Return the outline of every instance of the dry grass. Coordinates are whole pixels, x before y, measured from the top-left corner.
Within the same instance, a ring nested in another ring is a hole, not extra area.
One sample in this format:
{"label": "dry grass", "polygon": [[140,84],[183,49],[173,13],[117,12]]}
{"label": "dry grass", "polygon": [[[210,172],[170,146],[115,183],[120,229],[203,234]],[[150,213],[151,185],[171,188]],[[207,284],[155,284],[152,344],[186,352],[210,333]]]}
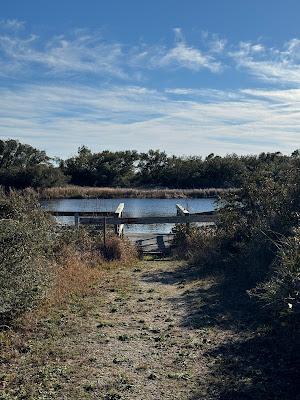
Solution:
{"label": "dry grass", "polygon": [[66,303],[71,298],[77,295],[84,296],[92,292],[97,282],[101,281],[105,275],[106,271],[116,268],[120,268],[120,263],[127,266],[136,261],[138,257],[136,248],[130,244],[127,240],[122,240],[118,237],[112,236],[107,239],[106,248],[101,248],[99,252],[94,252],[78,253],[71,248],[66,247],[62,250],[62,254],[59,258],[62,262],[60,266],[55,266],[55,277],[54,284],[48,294],[42,307],[46,309]]}
{"label": "dry grass", "polygon": [[39,191],[39,195],[41,199],[52,199],[71,198],[75,199],[88,198],[160,198],[164,199],[173,198],[213,198],[225,193],[237,191],[237,189],[208,188],[206,189],[154,189],[132,188],[120,188],[98,187],[84,187],[69,185],[68,186],[48,188]]}
{"label": "dry grass", "polygon": [[102,243],[100,248],[100,252],[105,260],[110,261],[117,260],[122,261],[125,263],[129,263],[134,261],[139,258],[139,256],[137,248],[129,242],[127,238],[121,239],[113,235],[106,240],[106,246]]}
{"label": "dry grass", "polygon": [[54,285],[45,300],[44,307],[48,308],[57,305],[61,305],[66,302],[75,295],[85,295],[91,292],[96,282],[100,279],[103,274],[100,268],[90,266],[74,255],[66,260],[65,264],[56,268],[56,273]]}
{"label": "dry grass", "polygon": [[97,249],[93,248],[84,252],[78,252],[71,246],[63,246],[57,258],[57,262],[53,267],[53,271],[54,278],[53,283],[44,300],[36,310],[32,314],[39,317],[46,314],[54,307],[61,306],[69,301],[75,296],[85,296],[91,294],[96,284],[102,281],[107,271],[115,268],[120,269],[120,263],[127,267],[136,261],[138,257],[136,248],[127,241],[111,235],[107,240],[105,248],[102,242]]}

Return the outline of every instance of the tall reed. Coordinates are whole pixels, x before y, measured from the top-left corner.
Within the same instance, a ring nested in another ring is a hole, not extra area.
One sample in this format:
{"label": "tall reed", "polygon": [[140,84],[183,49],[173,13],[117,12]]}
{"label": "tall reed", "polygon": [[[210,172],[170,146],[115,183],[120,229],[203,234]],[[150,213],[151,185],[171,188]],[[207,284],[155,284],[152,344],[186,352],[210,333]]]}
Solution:
{"label": "tall reed", "polygon": [[173,189],[151,188],[122,188],[100,187],[85,187],[68,185],[68,186],[57,187],[41,189],[38,196],[42,199],[58,199],[69,198],[74,199],[97,198],[155,198],[159,199],[184,198],[214,198],[223,194],[237,191],[237,189],[208,188],[204,189]]}

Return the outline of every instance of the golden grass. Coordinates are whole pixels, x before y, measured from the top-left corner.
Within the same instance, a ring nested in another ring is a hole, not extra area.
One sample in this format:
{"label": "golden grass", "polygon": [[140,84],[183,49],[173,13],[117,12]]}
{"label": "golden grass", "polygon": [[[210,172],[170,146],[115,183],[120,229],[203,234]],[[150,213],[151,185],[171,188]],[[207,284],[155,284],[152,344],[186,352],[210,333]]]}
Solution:
{"label": "golden grass", "polygon": [[75,251],[72,247],[65,246],[61,252],[61,256],[57,258],[59,265],[54,265],[54,281],[44,301],[40,306],[38,312],[43,311],[44,315],[50,309],[68,302],[73,296],[84,296],[90,294],[98,283],[103,280],[107,270],[120,267],[120,263],[125,266],[132,264],[137,260],[137,250],[128,241],[112,236],[107,239],[106,249],[107,253],[106,255],[104,249],[100,249],[96,252],[92,251],[84,253]]}
{"label": "golden grass", "polygon": [[49,306],[60,304],[62,304],[70,299],[73,295],[86,295],[92,290],[96,282],[100,279],[103,274],[99,267],[92,267],[87,264],[74,255],[73,257],[67,259],[64,265],[60,266],[57,270],[54,285],[47,297],[46,302]]}
{"label": "golden grass", "polygon": [[166,189],[122,188],[98,187],[86,187],[67,185],[68,186],[41,189],[39,193],[40,199],[52,199],[71,198],[75,199],[94,198],[163,198],[161,199],[170,198],[214,198],[224,193],[237,191],[237,189],[208,188],[206,189]]}
{"label": "golden grass", "polygon": [[39,322],[40,321],[50,315],[56,309],[64,308],[73,298],[85,296],[91,294],[104,275],[105,271],[105,267],[103,264],[102,268],[91,266],[83,261],[81,258],[74,254],[73,256],[67,258],[62,264],[53,266],[53,279],[49,288],[45,295],[44,299],[33,309],[27,312],[20,317],[16,323],[16,327],[26,331],[27,330],[34,330]]}

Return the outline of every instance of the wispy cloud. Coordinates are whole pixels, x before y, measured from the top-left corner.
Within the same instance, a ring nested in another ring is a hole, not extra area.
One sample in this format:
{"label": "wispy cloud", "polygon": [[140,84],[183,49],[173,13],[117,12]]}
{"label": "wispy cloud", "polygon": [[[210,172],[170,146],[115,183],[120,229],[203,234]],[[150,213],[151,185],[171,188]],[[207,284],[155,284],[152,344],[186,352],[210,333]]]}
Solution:
{"label": "wispy cloud", "polygon": [[142,72],[151,69],[176,69],[181,68],[197,72],[203,69],[209,70],[214,73],[221,71],[221,63],[215,59],[213,53],[220,52],[224,43],[215,36],[211,40],[211,47],[210,51],[205,52],[187,43],[180,28],[175,29],[175,42],[173,46],[141,44],[134,46],[127,46],[121,43],[105,41],[102,35],[97,32],[90,32],[83,30],[76,30],[70,33],[54,37],[46,41],[34,33],[17,32],[24,25],[15,19],[10,21],[2,21],[2,30],[0,30],[0,74],[7,75],[12,68],[14,72],[18,71],[23,74],[29,73],[33,67],[38,70],[34,73],[67,74],[90,74],[115,77],[122,79],[138,79]]}
{"label": "wispy cloud", "polygon": [[[289,152],[300,145],[300,89],[295,88],[300,84],[300,39],[291,39],[280,48],[268,47],[261,42],[243,42],[235,45],[214,34],[204,33],[197,46],[187,42],[180,27],[175,29],[175,41],[170,44],[139,44],[131,47],[123,43],[106,41],[100,33],[79,30],[45,40],[37,35],[28,33],[22,23],[12,20],[0,22],[0,76],[15,79],[2,79],[3,86],[0,90],[0,137],[14,137],[46,149],[53,155],[65,156],[75,152],[79,144],[86,144],[94,149],[121,149],[134,147],[143,151],[152,147],[161,148],[177,154],[238,153],[243,153],[278,150]],[[175,70],[197,73],[219,73],[230,68],[233,75],[237,68],[242,72],[255,78],[254,85],[259,86],[261,81],[270,83],[262,89],[244,87],[234,90],[223,90],[173,86],[165,89],[151,82],[153,89],[142,86],[140,77],[155,72],[163,70],[171,73]]]}
{"label": "wispy cloud", "polygon": [[162,47],[155,51],[158,53],[151,56],[151,65],[155,67],[164,67],[185,68],[194,71],[199,71],[202,69],[207,69],[215,73],[221,71],[221,63],[216,60],[212,54],[205,53],[198,48],[188,45],[180,28],[174,28],[175,38],[175,45],[171,48]]}
{"label": "wispy cloud", "polygon": [[227,40],[223,38],[220,38],[218,34],[214,33],[210,33],[206,31],[202,31],[202,39],[204,43],[208,48],[210,53],[215,54],[220,54],[224,52],[227,44]]}
{"label": "wispy cloud", "polygon": [[234,60],[238,67],[247,71],[260,80],[271,83],[299,85],[300,81],[300,39],[293,39],[283,44],[282,48],[267,48],[261,43],[242,42],[239,44],[239,48],[232,51],[229,54]]}
{"label": "wispy cloud", "polygon": [[46,149],[53,155],[65,156],[74,153],[80,144],[86,144],[96,150],[107,148],[116,150],[134,147],[143,151],[153,147],[165,149],[175,154],[207,154],[213,151],[220,154],[236,152],[243,153],[278,150],[289,152],[300,146],[300,91],[272,91],[248,90],[231,92],[200,90],[194,93],[193,89],[161,91],[134,86],[109,86],[97,89],[80,85],[65,86],[39,85],[28,85],[13,89],[0,89],[0,137],[14,137]]}
{"label": "wispy cloud", "polygon": [[26,67],[30,68],[34,65],[45,68],[46,70],[55,74],[60,73],[72,73],[77,72],[86,73],[103,74],[126,78],[126,75],[121,66],[121,60],[123,56],[121,44],[115,43],[107,43],[102,39],[100,35],[90,35],[82,31],[77,31],[72,35],[68,36],[59,36],[55,37],[46,43],[41,43],[40,38],[35,35],[30,35],[26,37],[21,37],[17,35],[9,35],[5,34],[0,36],[0,50],[2,54],[2,58],[9,64],[24,71]]}
{"label": "wispy cloud", "polygon": [[91,75],[102,77],[106,80],[113,78],[138,82],[141,78],[155,70],[165,70],[169,72],[180,69],[195,72],[208,71],[212,73],[219,73],[226,70],[238,68],[242,72],[253,77],[257,80],[277,85],[298,85],[300,81],[300,39],[296,38],[289,40],[280,47],[269,47],[260,42],[241,42],[237,45],[226,40],[213,33],[203,32],[196,46],[188,43],[180,27],[174,29],[175,39],[172,45],[150,43],[146,43],[128,46],[124,43],[107,41],[98,31],[91,32],[81,29],[45,40],[34,33],[28,33],[23,21],[14,20],[0,20],[0,76],[18,78],[18,76],[56,76],[85,77]]}
{"label": "wispy cloud", "polygon": [[26,22],[15,19],[5,19],[7,20],[1,19],[0,22],[0,29],[8,30],[13,31],[17,31],[24,28]]}

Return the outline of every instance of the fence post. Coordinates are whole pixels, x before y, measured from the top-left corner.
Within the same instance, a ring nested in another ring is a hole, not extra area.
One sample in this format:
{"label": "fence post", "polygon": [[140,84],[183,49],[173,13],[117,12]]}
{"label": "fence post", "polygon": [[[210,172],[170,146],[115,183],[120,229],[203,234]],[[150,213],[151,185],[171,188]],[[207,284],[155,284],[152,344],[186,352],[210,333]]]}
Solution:
{"label": "fence post", "polygon": [[104,217],[103,220],[103,240],[104,248],[106,251],[106,217]]}
{"label": "fence post", "polygon": [[[115,218],[121,218],[123,214],[124,206],[125,206],[124,203],[120,203],[114,213]],[[122,224],[120,225],[116,225],[115,228],[115,234],[121,237],[123,237],[123,233],[124,225]]]}
{"label": "fence post", "polygon": [[75,227],[78,228],[79,226],[79,214],[77,211],[74,215],[75,221]]}
{"label": "fence post", "polygon": [[[176,204],[177,211],[177,215],[181,215],[187,217],[190,215],[190,212],[182,206],[180,204]],[[190,226],[189,222],[187,222],[186,225],[187,231],[188,231]]]}

